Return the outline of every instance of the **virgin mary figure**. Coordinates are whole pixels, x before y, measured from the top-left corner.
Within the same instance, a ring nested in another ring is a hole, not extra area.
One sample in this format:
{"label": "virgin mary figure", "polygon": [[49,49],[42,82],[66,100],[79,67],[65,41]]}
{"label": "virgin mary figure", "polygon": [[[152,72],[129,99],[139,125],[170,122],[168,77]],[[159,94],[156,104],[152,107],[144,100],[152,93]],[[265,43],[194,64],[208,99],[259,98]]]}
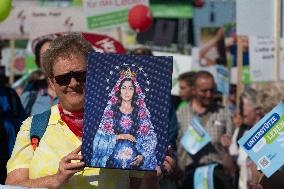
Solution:
{"label": "virgin mary figure", "polygon": [[93,155],[91,163],[92,166],[97,167],[117,168],[126,169],[155,170],[157,165],[156,153],[157,137],[150,119],[150,113],[147,108],[144,100],[145,96],[142,91],[142,89],[136,79],[136,73],[132,72],[130,68],[125,71],[120,72],[120,77],[109,95],[110,98],[105,109],[98,129],[93,141]]}

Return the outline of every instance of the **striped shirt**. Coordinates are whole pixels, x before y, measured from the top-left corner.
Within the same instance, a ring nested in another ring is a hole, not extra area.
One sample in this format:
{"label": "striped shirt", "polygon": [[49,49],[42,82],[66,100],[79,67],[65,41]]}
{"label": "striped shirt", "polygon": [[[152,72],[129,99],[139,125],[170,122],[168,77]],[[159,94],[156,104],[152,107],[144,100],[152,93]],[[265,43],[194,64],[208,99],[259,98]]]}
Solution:
{"label": "striped shirt", "polygon": [[[221,144],[220,139],[223,134],[227,134],[231,136],[233,131],[231,118],[230,113],[220,106],[216,105],[211,107],[203,114],[199,114],[195,113],[190,104],[182,108],[177,111],[177,116],[179,127],[178,135],[177,139],[178,151],[178,165],[181,170],[185,170],[188,165],[198,165],[211,163],[215,162],[222,163],[222,157],[224,154],[224,149]],[[206,132],[210,135],[211,139],[211,143],[210,143],[203,148],[196,154],[192,156],[186,151],[180,143],[180,141],[194,116],[197,116],[200,120],[202,125]]]}

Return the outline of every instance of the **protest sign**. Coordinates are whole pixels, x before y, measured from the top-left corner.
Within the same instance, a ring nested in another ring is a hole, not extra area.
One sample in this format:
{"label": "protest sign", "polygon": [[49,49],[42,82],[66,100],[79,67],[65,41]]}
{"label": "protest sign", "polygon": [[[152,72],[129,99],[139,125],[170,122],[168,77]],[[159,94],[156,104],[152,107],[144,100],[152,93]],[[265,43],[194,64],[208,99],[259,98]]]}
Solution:
{"label": "protest sign", "polygon": [[239,144],[256,164],[265,175],[269,177],[283,165],[284,161],[283,157],[284,155],[284,121],[284,103],[279,103],[276,107],[272,109],[272,111],[265,115],[259,122],[254,125],[252,129],[247,132],[238,142]]}
{"label": "protest sign", "polygon": [[181,141],[180,141],[186,151],[193,155],[194,155],[198,152],[206,145],[211,141],[211,139],[207,132],[205,131],[200,123],[199,119],[196,117],[194,117],[189,125],[187,130],[181,139]]}
{"label": "protest sign", "polygon": [[84,0],[83,3],[84,12],[86,16],[87,20],[88,29],[93,30],[91,29],[106,27],[116,27],[125,24],[127,24],[128,12],[132,7],[136,5],[141,4],[148,6],[149,4],[149,0],[132,0],[128,1],[120,0]]}

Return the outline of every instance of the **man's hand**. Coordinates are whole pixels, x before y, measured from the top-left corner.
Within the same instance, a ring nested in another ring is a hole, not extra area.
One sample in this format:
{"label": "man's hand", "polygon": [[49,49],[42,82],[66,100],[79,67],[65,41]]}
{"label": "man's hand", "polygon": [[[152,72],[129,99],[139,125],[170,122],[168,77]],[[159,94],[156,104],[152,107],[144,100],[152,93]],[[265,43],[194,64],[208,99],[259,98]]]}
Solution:
{"label": "man's hand", "polygon": [[56,175],[56,179],[60,186],[61,186],[67,182],[74,174],[83,170],[85,166],[85,163],[83,162],[77,162],[75,163],[70,161],[77,160],[81,161],[83,157],[82,156],[78,154],[81,150],[81,146],[79,146],[79,147],[67,155],[68,156],[63,157],[59,163],[59,166],[58,171]]}
{"label": "man's hand", "polygon": [[162,174],[165,175],[170,175],[173,171],[175,167],[176,163],[174,159],[172,158],[173,154],[173,150],[171,146],[168,146],[168,156],[166,156],[163,164],[161,167],[159,165],[156,169],[157,173],[157,176],[162,176]]}

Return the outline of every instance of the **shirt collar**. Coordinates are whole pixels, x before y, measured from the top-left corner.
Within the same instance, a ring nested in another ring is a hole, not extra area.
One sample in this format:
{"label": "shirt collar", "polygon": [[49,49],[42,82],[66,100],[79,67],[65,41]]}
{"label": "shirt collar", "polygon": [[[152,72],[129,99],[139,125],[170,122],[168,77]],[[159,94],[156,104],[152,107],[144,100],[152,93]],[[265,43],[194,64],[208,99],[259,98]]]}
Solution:
{"label": "shirt collar", "polygon": [[49,125],[58,124],[60,120],[61,121],[62,121],[61,118],[58,108],[58,105],[57,104],[51,107],[51,113],[49,121],[48,125],[49,123]]}

